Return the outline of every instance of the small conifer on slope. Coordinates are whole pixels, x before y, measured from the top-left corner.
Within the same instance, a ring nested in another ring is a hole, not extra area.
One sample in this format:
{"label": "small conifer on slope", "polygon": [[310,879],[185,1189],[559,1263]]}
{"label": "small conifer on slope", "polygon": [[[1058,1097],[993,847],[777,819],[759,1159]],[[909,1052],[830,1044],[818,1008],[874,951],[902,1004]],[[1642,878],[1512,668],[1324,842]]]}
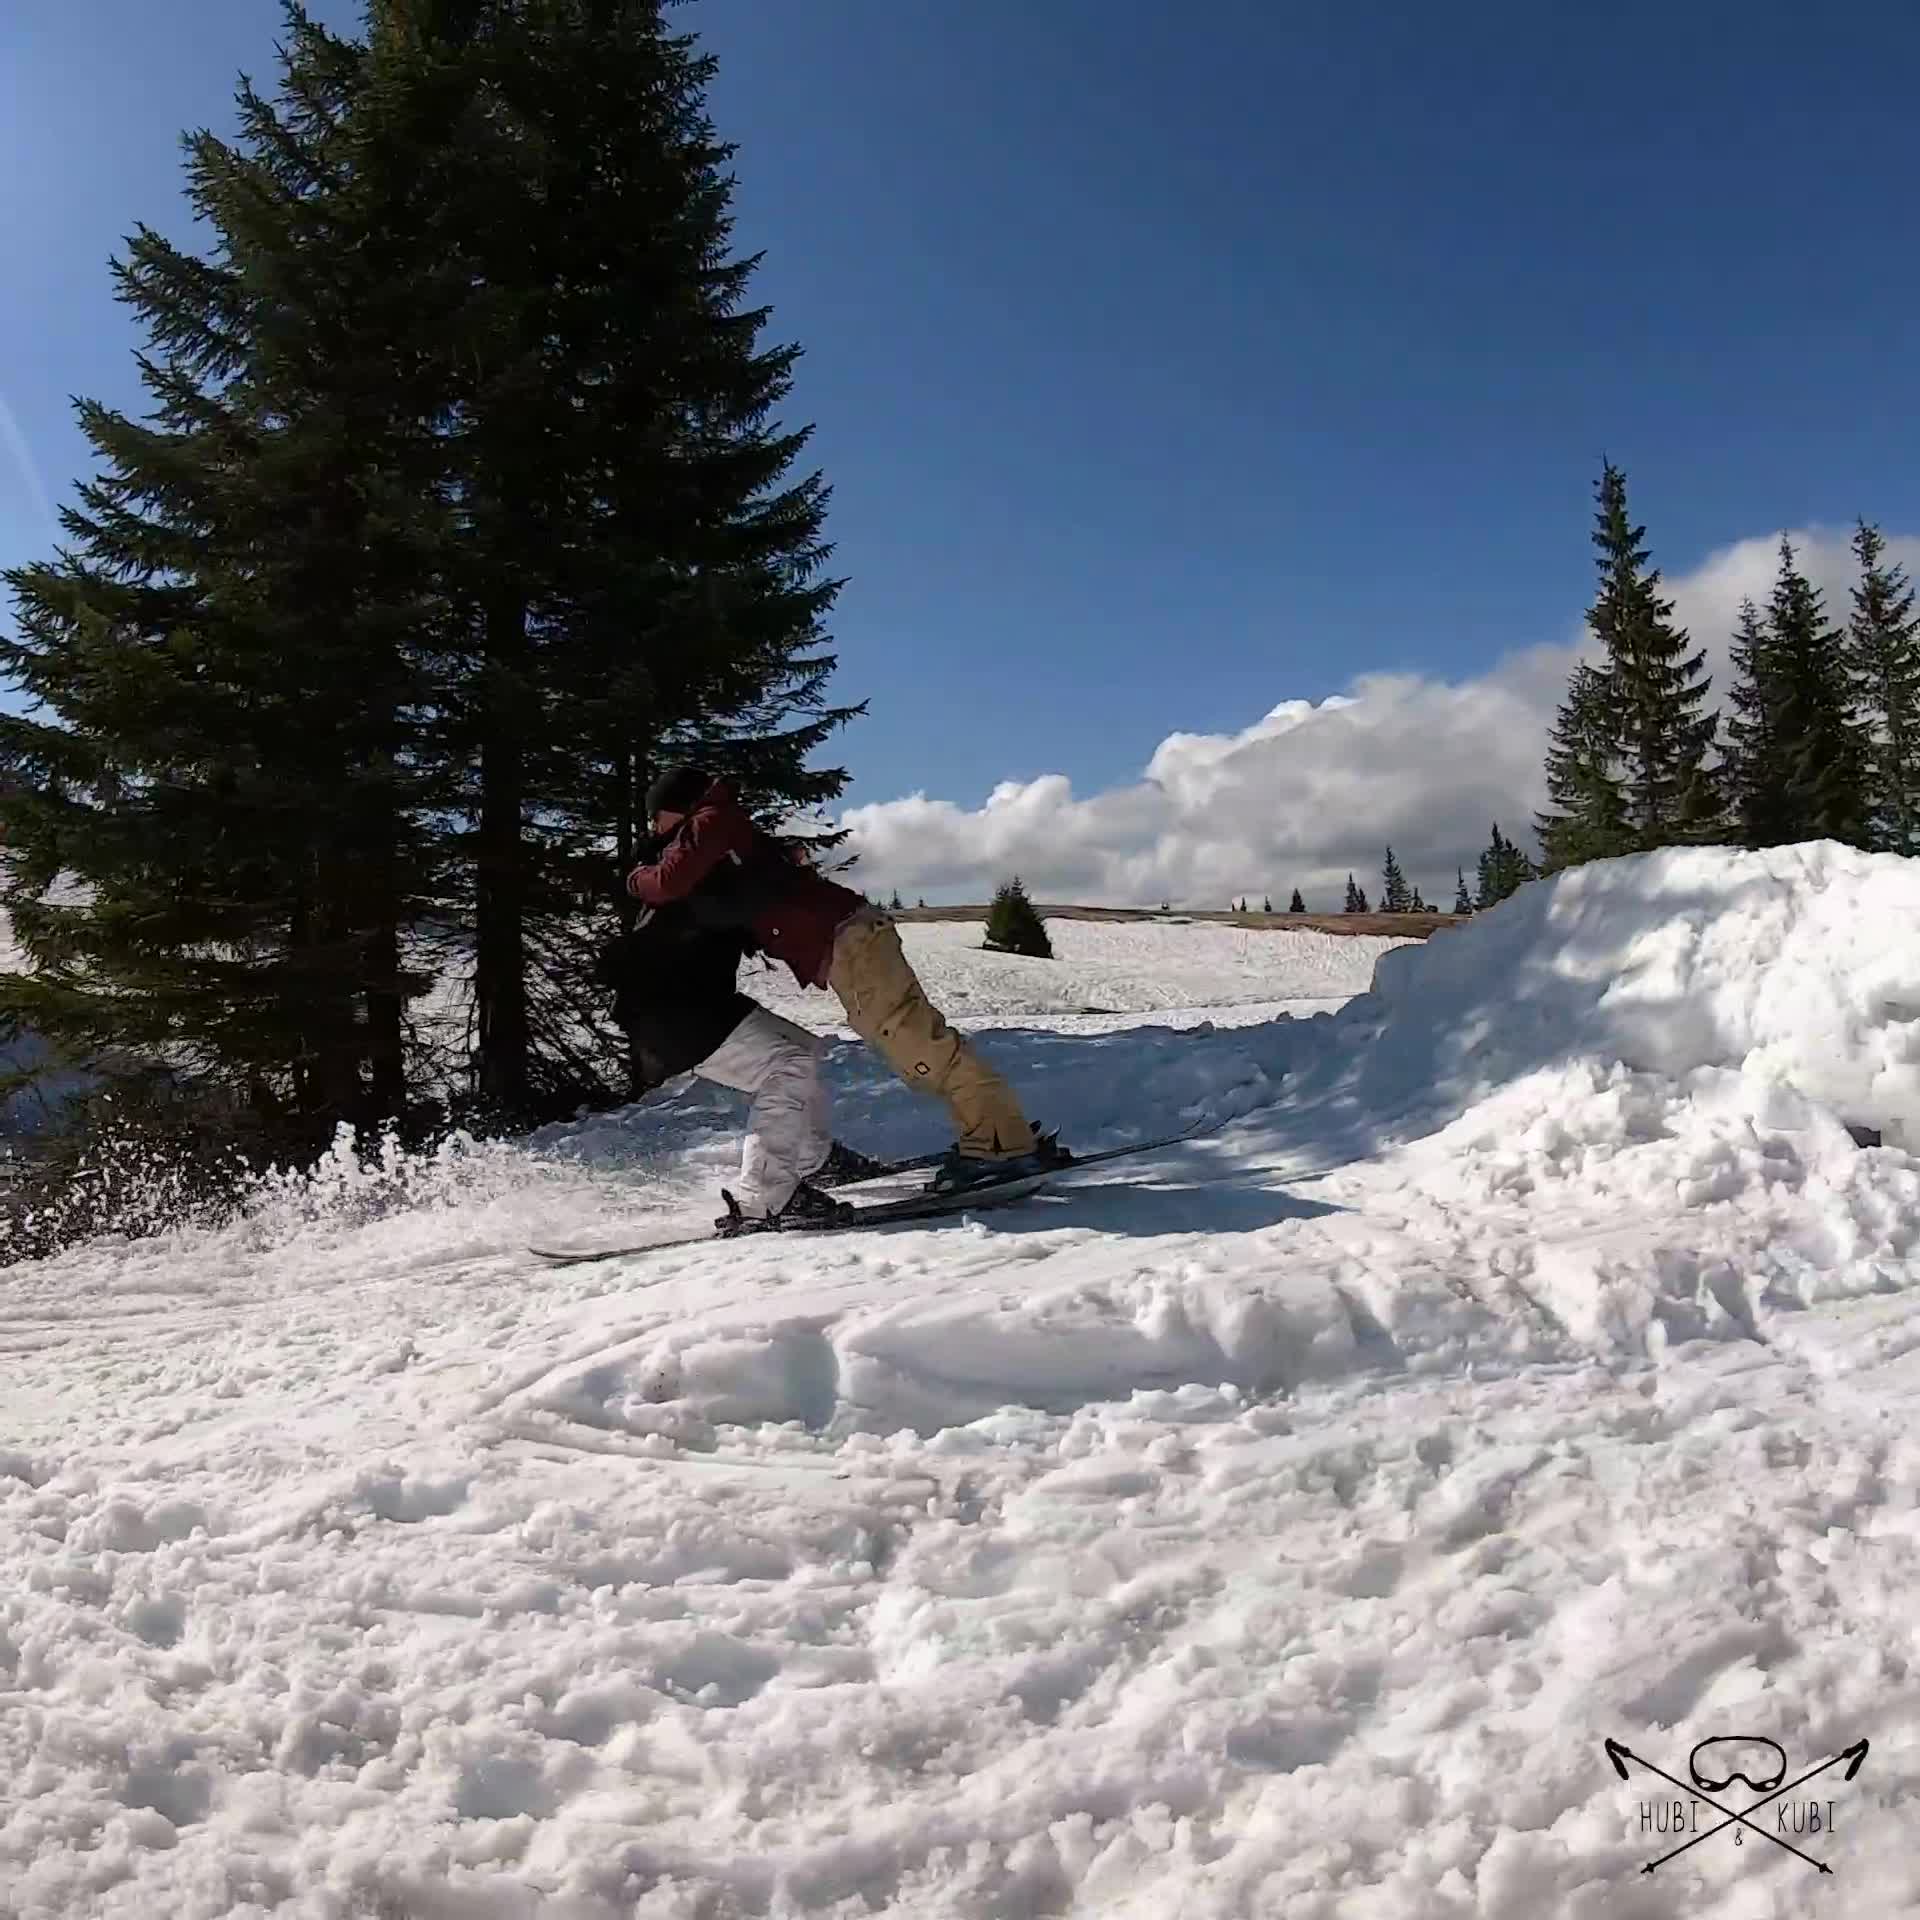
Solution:
{"label": "small conifer on slope", "polygon": [[986,924],[985,943],[991,949],[1037,957],[1052,958],[1053,952],[1044,921],[1028,896],[1019,877],[1015,876],[996,891]]}

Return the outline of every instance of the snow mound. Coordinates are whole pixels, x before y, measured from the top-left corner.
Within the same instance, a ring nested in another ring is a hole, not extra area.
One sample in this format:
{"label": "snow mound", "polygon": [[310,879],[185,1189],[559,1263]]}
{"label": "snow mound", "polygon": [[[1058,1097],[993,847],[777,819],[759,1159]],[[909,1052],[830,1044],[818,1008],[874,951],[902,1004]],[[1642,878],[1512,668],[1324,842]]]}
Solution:
{"label": "snow mound", "polygon": [[1584,1058],[1677,1079],[1714,1067],[1793,1089],[1849,1123],[1882,1131],[1889,1144],[1920,1145],[1920,861],[1819,842],[1762,851],[1678,850],[1595,863],[1531,885],[1476,920],[1378,958],[1370,992],[1340,1015],[1343,1041],[1360,1025],[1374,1028],[1359,1096],[1372,1111],[1445,1102],[1457,1111],[1545,1067]]}

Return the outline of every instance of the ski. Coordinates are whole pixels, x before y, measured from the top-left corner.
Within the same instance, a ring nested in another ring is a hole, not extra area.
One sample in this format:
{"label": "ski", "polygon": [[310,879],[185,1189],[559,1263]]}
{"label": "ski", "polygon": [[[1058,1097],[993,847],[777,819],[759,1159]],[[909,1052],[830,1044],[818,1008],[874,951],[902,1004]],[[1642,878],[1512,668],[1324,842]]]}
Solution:
{"label": "ski", "polygon": [[529,1245],[526,1252],[550,1266],[569,1266],[707,1244],[721,1238],[709,1227],[680,1233],[667,1233],[658,1238],[601,1248],[566,1248]]}
{"label": "ski", "polygon": [[[815,1177],[814,1185],[836,1189],[873,1183],[918,1171],[930,1171],[944,1161],[951,1149],[943,1148],[917,1155],[878,1164],[874,1169],[853,1179],[825,1180]],[[1051,1172],[1071,1172],[1074,1168],[1099,1164],[1108,1160],[1146,1152],[1195,1138],[1209,1129],[1204,1121],[1190,1128],[1154,1139],[1086,1154],[1077,1154]]]}
{"label": "ski", "polygon": [[978,1210],[1007,1204],[1035,1193],[1053,1177],[1052,1170],[1013,1180],[988,1183],[957,1193],[939,1194],[923,1191],[903,1199],[856,1205],[852,1219],[825,1217],[805,1220],[773,1231],[800,1234],[855,1230],[868,1226],[937,1217],[959,1211]]}
{"label": "ski", "polygon": [[[1167,1136],[1083,1154],[1041,1172],[1012,1180],[986,1183],[952,1194],[935,1194],[924,1190],[901,1199],[856,1205],[852,1217],[809,1220],[751,1235],[724,1235],[708,1230],[606,1248],[584,1249],[529,1247],[528,1252],[551,1265],[581,1264],[733,1239],[757,1240],[790,1235],[854,1232],[883,1225],[937,1219],[957,1213],[986,1210],[1015,1203],[1057,1183],[1066,1182],[1088,1168],[1183,1143],[1208,1130],[1205,1121]],[[899,1163],[888,1171],[912,1171],[912,1163]],[[928,1166],[945,1158],[944,1152],[926,1157]]]}
{"label": "ski", "polygon": [[1078,1170],[1134,1155],[1142,1154],[1186,1142],[1212,1130],[1206,1121],[1202,1121],[1189,1128],[1157,1138],[1085,1154],[1075,1154],[1073,1158],[1050,1172],[1049,1177],[1071,1176]]}
{"label": "ski", "polygon": [[876,1162],[870,1170],[857,1175],[836,1177],[817,1175],[811,1176],[812,1184],[825,1191],[867,1185],[913,1173],[933,1170],[945,1161],[951,1149],[944,1147],[890,1161]]}
{"label": "ski", "polygon": [[797,1221],[791,1225],[744,1234],[722,1234],[712,1229],[605,1248],[585,1249],[529,1247],[527,1251],[550,1265],[570,1265],[633,1256],[697,1244],[729,1244],[736,1241],[763,1242],[816,1233],[852,1232],[875,1226],[940,1218],[958,1212],[987,1210],[1014,1202],[1040,1190],[1053,1175],[1049,1172],[975,1188],[963,1193],[934,1195],[922,1191],[902,1200],[856,1205],[851,1218],[826,1218]]}

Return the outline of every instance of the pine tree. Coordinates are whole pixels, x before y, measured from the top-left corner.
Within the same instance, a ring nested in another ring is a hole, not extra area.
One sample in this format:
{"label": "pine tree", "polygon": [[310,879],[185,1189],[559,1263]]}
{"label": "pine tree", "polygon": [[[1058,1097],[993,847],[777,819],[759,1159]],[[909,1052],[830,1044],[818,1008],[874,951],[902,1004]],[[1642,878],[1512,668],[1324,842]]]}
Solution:
{"label": "pine tree", "polygon": [[984,941],[991,949],[1037,957],[1053,958],[1050,940],[1043,919],[1029,897],[1019,876],[997,888],[990,908]]}
{"label": "pine tree", "polygon": [[1521,886],[1540,877],[1539,867],[1514,843],[1505,843],[1504,879],[1506,894],[1510,895]]}
{"label": "pine tree", "polygon": [[1423,913],[1429,910],[1416,884],[1412,890],[1410,905],[1408,910],[1417,913]]}
{"label": "pine tree", "polygon": [[1390,846],[1387,846],[1383,868],[1383,889],[1381,897],[1381,911],[1402,914],[1411,908],[1411,896],[1403,873]]}
{"label": "pine tree", "polygon": [[1822,596],[1799,569],[1789,540],[1781,538],[1779,571],[1763,627],[1745,610],[1733,653],[1743,682],[1735,702],[1736,784],[1741,821],[1748,845],[1770,845],[1829,838],[1864,845],[1868,831],[1866,742],[1853,719],[1842,637],[1827,624]]}
{"label": "pine tree", "polygon": [[1613,678],[1586,662],[1577,662],[1567,696],[1558,712],[1545,767],[1551,811],[1536,815],[1535,826],[1547,872],[1632,851],[1636,844],[1620,782],[1612,770],[1615,763],[1614,714],[1611,702]]}
{"label": "pine tree", "polygon": [[1464,869],[1460,867],[1457,871],[1457,891],[1452,910],[1457,915],[1470,915],[1473,910],[1473,905],[1464,875]]}
{"label": "pine tree", "polygon": [[1478,860],[1478,888],[1473,904],[1476,912],[1487,909],[1508,897],[1527,881],[1537,877],[1536,869],[1520,849],[1504,837],[1496,822],[1493,826],[1489,845]]}
{"label": "pine tree", "polygon": [[[822,623],[840,588],[824,575],[826,485],[797,467],[812,432],[773,423],[791,388],[797,348],[762,343],[767,314],[746,300],[757,259],[731,256],[731,147],[717,140],[704,103],[716,63],[666,27],[660,0],[606,0],[594,6],[467,0],[440,13],[440,36],[406,72],[424,106],[441,85],[469,105],[442,194],[445,251],[474,287],[452,364],[471,370],[458,392],[461,497],[472,504],[457,565],[471,592],[459,684],[474,688],[480,914],[475,990],[482,1017],[476,1090],[490,1109],[549,1111],[576,1101],[591,1076],[569,1048],[582,1008],[578,928],[556,903],[557,881],[610,851],[624,864],[639,833],[645,785],[667,759],[697,758],[730,778],[765,823],[838,793],[845,773],[809,766],[811,755],[855,710],[826,708]],[[394,29],[396,63],[412,47],[403,22]]]}
{"label": "pine tree", "polygon": [[1370,911],[1366,895],[1357,885],[1353,875],[1348,873],[1344,911],[1348,913],[1366,913]]}
{"label": "pine tree", "polygon": [[415,382],[412,343],[448,327],[449,289],[416,277],[426,215],[408,156],[386,128],[353,122],[358,53],[291,13],[277,100],[240,87],[238,141],[197,133],[187,143],[188,200],[214,241],[203,259],[138,226],[114,280],[151,342],[139,365],[154,410],[143,423],[87,400],[77,414],[103,470],[61,516],[69,542],[56,559],[9,573],[20,630],[0,647],[0,665],[32,706],[0,721],[0,757],[18,778],[3,824],[12,857],[4,901],[35,972],[7,982],[8,1010],[73,1059],[155,1065],[245,1108],[267,1152],[316,1148],[341,1120],[365,1127],[419,1112],[405,1008],[425,984],[408,963],[421,927],[447,905],[443,850],[431,826],[453,799],[423,732],[422,631],[449,513],[444,442]]}
{"label": "pine tree", "polygon": [[904,904],[897,888],[892,893],[888,905],[888,912],[898,912],[903,909]]}
{"label": "pine tree", "polygon": [[1274,912],[1272,905],[1270,896],[1263,896],[1263,900],[1262,913],[1270,915]]}
{"label": "pine tree", "polygon": [[1852,593],[1848,662],[1856,704],[1866,726],[1871,845],[1908,855],[1920,853],[1920,618],[1914,614],[1915,593],[1899,564],[1885,564],[1885,540],[1878,530],[1862,520],[1858,525],[1852,548],[1861,568],[1861,580]]}
{"label": "pine tree", "polygon": [[[286,86],[276,115],[244,95],[241,148],[196,140],[196,194],[222,249],[210,263],[175,254],[142,230],[122,279],[157,342],[158,436],[94,408],[83,420],[116,472],[82,500],[81,558],[16,578],[26,651],[5,661],[62,724],[0,739],[35,793],[14,837],[27,850],[21,924],[43,938],[35,1024],[134,1045],[167,1040],[245,1081],[256,1103],[310,1116],[391,1109],[404,1087],[413,963],[455,957],[471,974],[475,1105],[486,1117],[535,1116],[614,1096],[606,1064],[619,1054],[592,971],[609,870],[632,864],[648,781],[667,759],[700,757],[731,778],[764,821],[835,795],[845,774],[809,760],[854,709],[827,708],[825,483],[794,471],[809,434],[769,424],[790,388],[796,349],[760,345],[766,315],[745,302],[755,261],[730,258],[730,157],[704,113],[713,64],[663,27],[660,0],[423,0],[406,8],[382,1],[360,46],[290,14]],[[35,923],[31,877],[62,861],[92,890],[91,934],[50,909]],[[76,808],[108,821],[117,845],[68,863]],[[62,663],[116,635],[119,692]]]}
{"label": "pine tree", "polygon": [[1604,666],[1588,670],[1595,678],[1570,692],[1567,736],[1556,733],[1556,748],[1576,756],[1561,772],[1578,827],[1559,839],[1606,846],[1617,829],[1607,786],[1615,776],[1633,846],[1646,850],[1684,840],[1683,811],[1701,811],[1717,716],[1699,711],[1709,690],[1702,650],[1689,651],[1689,635],[1671,624],[1673,602],[1659,596],[1660,571],[1649,567],[1643,527],[1629,522],[1624,474],[1607,461],[1597,488],[1595,544],[1602,583],[1586,621],[1605,651]]}
{"label": "pine tree", "polygon": [[1292,893],[1288,908],[1288,912],[1292,914],[1303,914],[1307,911],[1301,891],[1296,887]]}
{"label": "pine tree", "polygon": [[1728,728],[1727,779],[1730,812],[1741,843],[1750,847],[1772,846],[1792,838],[1787,815],[1787,792],[1776,742],[1781,683],[1771,652],[1771,637],[1756,605],[1750,598],[1743,600],[1729,652],[1733,667]]}
{"label": "pine tree", "polygon": [[806,763],[853,709],[827,709],[822,624],[840,583],[821,577],[826,490],[819,476],[792,476],[809,434],[768,424],[790,387],[795,348],[761,346],[766,314],[744,303],[755,261],[730,258],[730,148],[717,141],[703,105],[714,64],[664,27],[661,0],[424,0],[372,6],[353,110],[358,129],[407,141],[424,231],[401,288],[453,290],[453,311],[391,346],[410,362],[445,448],[455,524],[433,560],[440,591],[433,713],[436,750],[457,773],[464,826],[454,845],[471,895],[472,940],[458,946],[472,979],[474,1109],[483,1120],[540,1116],[615,1097],[605,1069],[618,1046],[591,974],[598,929],[579,907],[634,861],[648,781],[669,760],[700,759],[731,780],[765,824],[838,793],[845,774]]}

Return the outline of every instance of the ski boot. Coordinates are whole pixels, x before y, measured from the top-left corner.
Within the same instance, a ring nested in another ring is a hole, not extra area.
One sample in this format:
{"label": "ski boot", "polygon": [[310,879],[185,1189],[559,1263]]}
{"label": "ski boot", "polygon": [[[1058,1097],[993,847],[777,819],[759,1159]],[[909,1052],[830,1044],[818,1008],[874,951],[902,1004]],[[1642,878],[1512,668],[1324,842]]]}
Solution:
{"label": "ski boot", "polygon": [[1026,1153],[990,1158],[964,1155],[955,1147],[939,1163],[927,1191],[937,1195],[957,1194],[1049,1172],[1072,1164],[1073,1155],[1058,1142],[1057,1133],[1043,1133],[1036,1123],[1033,1129],[1035,1143]]}
{"label": "ski boot", "polygon": [[731,1193],[723,1188],[721,1196],[728,1212],[713,1223],[719,1237],[735,1237],[743,1234],[788,1229],[798,1226],[813,1226],[832,1221],[853,1219],[856,1209],[847,1203],[835,1200],[803,1181],[779,1211],[770,1215],[749,1216],[745,1214]]}

